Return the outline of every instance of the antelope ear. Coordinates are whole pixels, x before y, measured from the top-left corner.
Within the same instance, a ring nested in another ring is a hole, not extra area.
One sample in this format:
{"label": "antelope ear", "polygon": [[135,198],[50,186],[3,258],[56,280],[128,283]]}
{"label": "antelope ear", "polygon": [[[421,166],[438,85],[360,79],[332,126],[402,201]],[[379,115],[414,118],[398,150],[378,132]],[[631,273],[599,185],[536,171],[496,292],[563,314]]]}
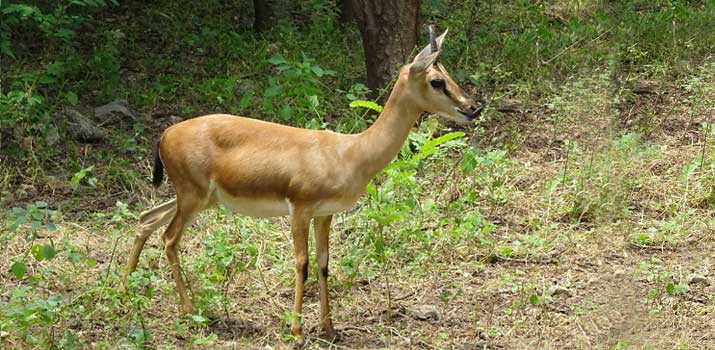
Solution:
{"label": "antelope ear", "polygon": [[429,53],[425,55],[421,56],[417,56],[410,66],[409,71],[410,75],[421,74],[427,71],[427,69],[437,62],[440,52],[438,51],[434,53]]}

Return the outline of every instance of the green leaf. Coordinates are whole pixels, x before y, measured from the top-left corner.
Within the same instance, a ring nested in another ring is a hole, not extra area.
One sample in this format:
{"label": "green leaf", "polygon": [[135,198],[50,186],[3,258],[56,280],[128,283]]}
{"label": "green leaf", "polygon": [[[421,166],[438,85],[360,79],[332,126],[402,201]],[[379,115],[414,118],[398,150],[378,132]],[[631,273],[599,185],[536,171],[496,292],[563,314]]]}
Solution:
{"label": "green leaf", "polygon": [[246,248],[246,252],[251,256],[257,256],[258,254],[258,250],[255,246],[251,245],[248,245]]}
{"label": "green leaf", "polygon": [[56,256],[56,252],[55,248],[51,245],[49,245],[45,244],[42,248],[43,253],[45,258],[48,260],[50,260]]}
{"label": "green leaf", "polygon": [[57,83],[57,78],[53,76],[49,75],[42,75],[38,80],[39,83],[42,84],[47,85],[51,85]]}
{"label": "green leaf", "polygon": [[477,160],[476,156],[472,150],[471,149],[466,151],[465,150],[464,156],[461,162],[460,163],[460,167],[462,171],[463,174],[466,175],[470,173],[476,169],[477,164]]}
{"label": "green leaf", "polygon": [[40,245],[34,245],[30,248],[30,252],[33,257],[39,262],[45,259],[45,255],[43,251],[43,247]]}
{"label": "green leaf", "polygon": [[9,229],[10,232],[14,232],[17,231],[22,224],[23,223],[18,219],[10,225],[8,229]]}
{"label": "green leaf", "polygon": [[279,112],[279,115],[284,119],[288,120],[289,119],[293,116],[294,112],[292,108],[288,106],[284,106]]}
{"label": "green leaf", "polygon": [[239,110],[243,111],[244,110],[249,107],[253,93],[253,92],[249,90],[250,91],[245,92],[241,98],[239,104]]}
{"label": "green leaf", "polygon": [[70,330],[66,330],[64,337],[60,340],[60,348],[68,350],[72,350],[77,349],[77,339]]}
{"label": "green leaf", "polygon": [[218,335],[216,333],[212,333],[207,336],[200,336],[194,337],[191,342],[195,345],[204,346],[210,346],[215,344],[218,339]]}
{"label": "green leaf", "polygon": [[530,304],[536,306],[538,303],[539,297],[535,294],[531,294],[529,298]]}
{"label": "green leaf", "polygon": [[64,39],[70,39],[75,36],[75,32],[72,30],[65,28],[61,28],[57,30],[56,30],[54,34],[54,36]]}
{"label": "green leaf", "polygon": [[24,275],[26,270],[26,267],[23,261],[16,261],[11,267],[11,272],[17,279],[21,279]]}
{"label": "green leaf", "polygon": [[268,62],[275,65],[279,65],[284,63],[286,62],[284,57],[281,55],[280,54],[276,54],[269,59]]}
{"label": "green leaf", "polygon": [[22,4],[11,4],[2,9],[2,13],[6,14],[19,13],[24,17],[28,17],[31,15],[36,14],[40,16],[42,15],[41,11],[35,6],[30,6]]}
{"label": "green leaf", "polygon": [[77,94],[71,91],[69,91],[68,93],[67,91],[66,98],[68,103],[73,106],[76,106],[78,102],[78,98]]}
{"label": "green leaf", "polygon": [[48,206],[48,203],[43,201],[36,201],[35,204],[36,207],[39,208],[44,208]]}
{"label": "green leaf", "polygon": [[196,314],[191,314],[190,316],[195,323],[200,324],[204,324],[209,321],[208,320],[208,319],[200,315]]}
{"label": "green leaf", "polygon": [[90,267],[94,267],[96,264],[96,259],[92,258],[87,258],[85,261],[86,266],[92,268]]}
{"label": "green leaf", "polygon": [[32,220],[30,225],[32,230],[37,230],[41,228],[42,226],[42,225],[41,221],[37,220]]}
{"label": "green leaf", "polygon": [[360,107],[367,108],[373,110],[377,112],[381,112],[383,108],[375,102],[363,100],[357,100],[350,102],[349,107],[354,108]]}
{"label": "green leaf", "polygon": [[16,59],[16,57],[13,52],[11,46],[10,40],[8,35],[4,33],[3,34],[0,41],[0,53],[4,54],[5,55],[14,59]]}
{"label": "green leaf", "polygon": [[502,252],[503,255],[506,256],[511,256],[513,253],[513,249],[510,247],[503,247]]}
{"label": "green leaf", "polygon": [[59,61],[55,61],[45,67],[46,72],[51,75],[57,77],[59,77],[63,75],[65,71],[64,66],[64,62]]}
{"label": "green leaf", "polygon": [[46,222],[45,225],[46,229],[53,231],[57,229],[57,228],[54,223],[50,222]]}
{"label": "green leaf", "polygon": [[283,93],[284,89],[282,86],[278,85],[273,85],[275,86],[270,86],[264,90],[264,96],[267,98],[273,97]]}
{"label": "green leaf", "polygon": [[312,72],[318,76],[318,77],[322,77],[325,73],[325,71],[320,67],[316,65],[312,65],[311,68]]}
{"label": "green leaf", "polygon": [[671,282],[666,285],[666,292],[670,295],[672,295],[674,293],[675,289],[675,285]]}
{"label": "green leaf", "polygon": [[445,143],[454,139],[460,138],[465,136],[465,133],[461,132],[451,132],[449,133],[441,136],[435,139],[429,140],[425,145],[425,147],[435,147]]}

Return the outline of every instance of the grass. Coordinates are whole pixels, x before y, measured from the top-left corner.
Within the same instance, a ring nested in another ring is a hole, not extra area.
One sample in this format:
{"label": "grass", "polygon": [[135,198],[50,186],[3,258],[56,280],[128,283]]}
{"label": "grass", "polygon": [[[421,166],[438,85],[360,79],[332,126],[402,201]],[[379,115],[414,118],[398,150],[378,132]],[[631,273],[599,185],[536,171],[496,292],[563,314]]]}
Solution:
{"label": "grass", "polygon": [[[479,4],[476,20],[464,4],[446,3],[451,15],[426,3],[426,15],[444,22],[454,35],[445,66],[488,103],[480,127],[429,151],[427,145],[444,132],[429,120],[413,133],[399,160],[376,179],[374,188],[353,211],[335,216],[331,238],[331,304],[339,339],[333,346],[319,338],[318,285],[312,256],[303,315],[309,348],[670,349],[706,349],[715,347],[711,332],[715,292],[710,274],[715,176],[711,102],[715,97],[712,23],[703,21],[712,13],[712,1],[692,6],[681,2],[630,2],[630,6],[589,1],[558,1],[546,4],[516,1],[497,5]],[[5,253],[0,266],[0,346],[9,349],[185,349],[291,348],[293,342],[284,330],[292,318],[293,259],[286,218],[260,220],[234,216],[221,209],[203,213],[182,240],[181,259],[198,314],[181,317],[158,232],[150,240],[125,294],[117,291],[139,211],[172,196],[170,185],[155,192],[149,187],[149,153],[156,135],[171,122],[168,115],[183,117],[220,110],[282,121],[263,101],[270,77],[299,90],[318,88],[320,121],[347,131],[364,127],[356,112],[347,107],[351,97],[367,96],[358,84],[362,70],[356,33],[334,34],[329,10],[282,25],[261,37],[228,28],[235,24],[220,13],[241,10],[241,4],[207,7],[193,17],[179,10],[182,4],[161,3],[140,12],[129,3],[120,7],[140,16],[133,22],[88,31],[101,38],[101,45],[73,48],[93,66],[86,80],[70,69],[62,91],[43,90],[50,111],[65,103],[65,89],[77,92],[79,106],[93,106],[117,97],[127,98],[145,117],[140,123],[120,122],[104,145],[72,144],[42,150],[39,136],[3,154],[0,184],[5,225],[0,237]],[[290,78],[276,71],[279,53],[295,75],[314,65],[338,74]],[[43,66],[45,55],[33,60],[17,60],[3,74],[15,82],[17,73]],[[438,319],[418,320],[410,310],[430,304],[439,311]],[[298,94],[276,97],[275,105],[306,109]],[[517,112],[499,111],[499,102],[514,98],[524,107]],[[653,92],[635,92],[643,81],[655,82]],[[98,18],[117,21],[115,10],[107,8]],[[25,260],[26,270],[18,279],[16,262]],[[120,51],[119,70],[110,58]],[[19,228],[11,227],[21,217],[28,219]],[[161,44],[162,52],[147,49]]]}

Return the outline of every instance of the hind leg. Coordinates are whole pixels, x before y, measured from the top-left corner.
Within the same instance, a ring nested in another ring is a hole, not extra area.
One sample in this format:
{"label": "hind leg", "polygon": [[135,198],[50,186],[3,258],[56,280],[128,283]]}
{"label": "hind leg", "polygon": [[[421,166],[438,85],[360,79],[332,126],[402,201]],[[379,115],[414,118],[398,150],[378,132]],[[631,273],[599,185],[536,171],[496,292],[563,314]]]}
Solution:
{"label": "hind leg", "polygon": [[128,259],[126,271],[123,284],[126,285],[126,281],[129,275],[136,270],[139,258],[148,237],[160,227],[168,224],[176,213],[176,199],[173,199],[142,213],[139,218],[139,224],[138,231],[135,238],[131,254]]}
{"label": "hind leg", "polygon": [[162,237],[165,245],[165,253],[171,269],[172,274],[184,313],[193,313],[195,309],[185,287],[181,273],[181,268],[178,259],[178,252],[179,242],[186,227],[192,223],[195,217],[205,206],[203,202],[189,196],[188,200],[178,196],[177,211]]}

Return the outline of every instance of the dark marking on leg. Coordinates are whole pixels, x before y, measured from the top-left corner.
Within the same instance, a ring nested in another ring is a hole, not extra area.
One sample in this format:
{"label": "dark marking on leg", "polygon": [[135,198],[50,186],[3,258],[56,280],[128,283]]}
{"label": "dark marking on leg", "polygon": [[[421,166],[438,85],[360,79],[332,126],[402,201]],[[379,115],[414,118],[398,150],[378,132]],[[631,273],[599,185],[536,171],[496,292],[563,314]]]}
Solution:
{"label": "dark marking on leg", "polygon": [[304,284],[307,279],[308,275],[308,262],[306,262],[301,265],[302,275],[303,282]]}

